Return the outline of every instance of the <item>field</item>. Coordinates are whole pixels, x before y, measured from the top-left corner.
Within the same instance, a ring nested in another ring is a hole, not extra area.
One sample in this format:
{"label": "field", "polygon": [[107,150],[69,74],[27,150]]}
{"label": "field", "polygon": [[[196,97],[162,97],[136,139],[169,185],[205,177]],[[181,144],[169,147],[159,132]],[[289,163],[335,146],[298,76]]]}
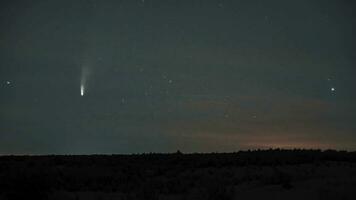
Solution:
{"label": "field", "polygon": [[273,150],[240,151],[233,153],[185,154],[180,152],[169,154],[158,154],[154,153],[129,155],[92,155],[88,156],[72,155],[24,156],[0,156],[0,199],[69,199],[78,200],[83,199],[90,200],[98,199],[153,200],[157,199],[164,200],[185,200],[189,199],[200,200],[267,199],[305,199],[352,199],[356,193],[356,152],[350,152],[329,150],[325,151],[315,150],[284,150],[277,149]]}

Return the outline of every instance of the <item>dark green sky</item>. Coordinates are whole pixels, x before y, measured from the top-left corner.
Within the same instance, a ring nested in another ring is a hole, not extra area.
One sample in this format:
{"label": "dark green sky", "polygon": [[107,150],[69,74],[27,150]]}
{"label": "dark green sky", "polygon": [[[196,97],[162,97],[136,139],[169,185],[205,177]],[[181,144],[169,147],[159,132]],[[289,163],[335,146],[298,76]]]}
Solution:
{"label": "dark green sky", "polygon": [[[356,119],[355,66],[356,4],[351,0],[274,0],[270,1],[210,0],[142,0],[138,1],[60,0],[9,1],[0,2],[0,154],[70,154],[160,152],[171,152],[179,149],[184,152],[236,151],[240,149],[277,147],[288,148],[331,148],[356,150]],[[83,96],[79,95],[81,82],[85,90]]]}

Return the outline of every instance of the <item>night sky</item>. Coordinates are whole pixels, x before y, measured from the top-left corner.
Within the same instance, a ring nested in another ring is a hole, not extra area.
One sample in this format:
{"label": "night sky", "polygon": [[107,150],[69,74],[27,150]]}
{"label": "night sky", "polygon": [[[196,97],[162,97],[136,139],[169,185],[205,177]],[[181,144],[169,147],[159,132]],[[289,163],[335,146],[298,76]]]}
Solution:
{"label": "night sky", "polygon": [[311,148],[356,150],[356,54],[355,36],[356,32],[356,3],[351,0],[274,0],[270,1],[260,0],[112,0],[56,0],[52,1],[42,0],[26,1],[2,0],[0,4],[0,154],[79,154],[167,152],[229,152],[243,149],[272,148]]}

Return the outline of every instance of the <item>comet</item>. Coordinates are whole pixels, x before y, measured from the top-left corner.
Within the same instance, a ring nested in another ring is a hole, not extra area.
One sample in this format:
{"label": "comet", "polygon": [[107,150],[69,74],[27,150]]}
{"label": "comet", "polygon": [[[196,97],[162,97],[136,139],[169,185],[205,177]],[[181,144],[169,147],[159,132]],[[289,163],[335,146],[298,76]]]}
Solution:
{"label": "comet", "polygon": [[81,74],[80,87],[80,95],[83,96],[84,96],[85,92],[86,92],[87,82],[88,78],[90,74],[90,71],[88,67],[84,66],[83,66],[81,70]]}
{"label": "comet", "polygon": [[84,96],[85,88],[83,84],[82,86],[81,84],[80,89],[81,96]]}

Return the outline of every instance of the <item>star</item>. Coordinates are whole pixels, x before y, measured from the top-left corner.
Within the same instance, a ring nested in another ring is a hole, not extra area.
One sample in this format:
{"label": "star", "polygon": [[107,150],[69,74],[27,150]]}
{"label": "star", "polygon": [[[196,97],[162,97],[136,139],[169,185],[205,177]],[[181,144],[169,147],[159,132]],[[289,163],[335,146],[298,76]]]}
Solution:
{"label": "star", "polygon": [[6,84],[9,85],[12,83],[10,81],[6,81]]}

